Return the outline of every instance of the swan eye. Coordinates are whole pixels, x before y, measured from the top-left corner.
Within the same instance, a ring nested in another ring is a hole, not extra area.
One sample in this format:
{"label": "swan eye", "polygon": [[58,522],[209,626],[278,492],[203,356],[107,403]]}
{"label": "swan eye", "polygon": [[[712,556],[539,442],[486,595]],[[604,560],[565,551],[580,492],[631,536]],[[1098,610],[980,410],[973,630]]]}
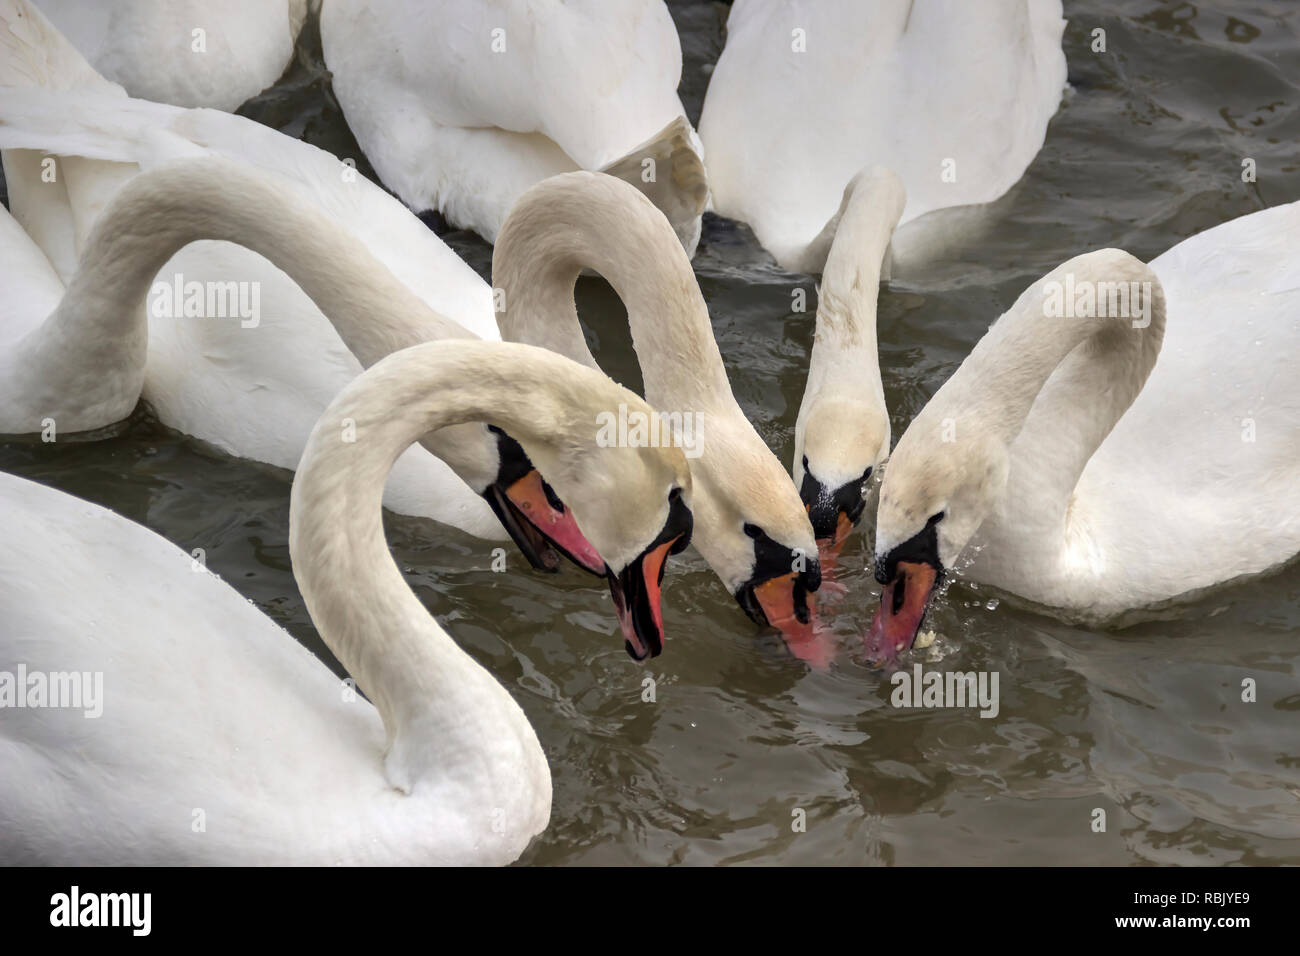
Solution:
{"label": "swan eye", "polygon": [[802,467],[806,472],[809,468],[809,464],[808,459],[806,454],[802,456]]}
{"label": "swan eye", "polygon": [[866,484],[870,479],[873,472],[873,468],[869,465],[865,470],[860,480],[862,484]]}
{"label": "swan eye", "polygon": [[751,523],[744,523],[743,530],[745,534],[753,539],[757,539],[765,534],[764,533],[761,528]]}
{"label": "swan eye", "polygon": [[929,517],[926,527],[934,526],[945,517],[946,512],[941,511]]}
{"label": "swan eye", "polygon": [[680,498],[682,490],[679,486],[671,488],[668,496],[668,500],[670,503],[675,501]]}

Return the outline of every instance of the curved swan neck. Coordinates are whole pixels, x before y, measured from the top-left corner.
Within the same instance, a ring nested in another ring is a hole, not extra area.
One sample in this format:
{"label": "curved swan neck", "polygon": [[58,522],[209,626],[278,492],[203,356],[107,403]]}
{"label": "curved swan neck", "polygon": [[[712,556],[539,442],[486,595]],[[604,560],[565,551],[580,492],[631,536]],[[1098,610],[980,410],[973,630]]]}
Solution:
{"label": "curved swan neck", "polygon": [[332,320],[350,350],[366,367],[389,353],[429,337],[418,334],[421,328],[436,328],[441,335],[464,331],[428,307],[372,256],[361,242],[334,225],[333,221],[266,174],[227,160],[206,157],[180,160],[140,174],[125,186],[96,224],[55,322],[84,322],[76,307],[83,299],[99,297],[132,306],[103,314],[103,319],[124,325],[142,320],[140,308],[157,273],[181,247],[198,240],[227,240],[254,250],[288,273]]}
{"label": "curved swan neck", "polygon": [[598,368],[583,337],[573,298],[574,283],[584,267],[600,273],[616,291],[627,309],[633,343],[642,368],[648,402],[663,411],[714,406],[722,396],[731,403],[731,392],[702,296],[687,257],[667,220],[637,189],[610,176],[577,171],[548,179],[529,190],[515,205],[498,236],[493,254],[493,281],[505,300],[498,317],[504,339],[544,346],[592,368]]}
{"label": "curved swan neck", "polygon": [[[960,409],[962,401],[1009,445],[1020,435],[1031,414],[1052,407],[1059,423],[1062,417],[1095,424],[1103,439],[1142,387],[1158,355],[1165,324],[1164,293],[1152,269],[1120,250],[1104,250],[1072,258],[1029,287],[979,342],[951,380],[947,404]],[[1061,399],[1084,397],[1076,393],[1087,383],[1112,390],[1116,400],[1101,392],[1072,406]],[[1086,448],[1087,458],[1096,449]]]}
{"label": "curved swan neck", "polygon": [[450,754],[469,757],[502,744],[487,738],[500,731],[500,721],[524,721],[521,712],[499,684],[462,652],[430,616],[408,585],[388,551],[380,515],[384,484],[395,459],[420,436],[445,426],[484,420],[509,430],[535,460],[553,468],[577,446],[595,444],[594,406],[610,402],[609,391],[627,392],[557,356],[517,344],[465,341],[453,343],[430,343],[391,355],[345,388],[313,429],[293,484],[290,515],[290,549],[296,578],[322,638],[377,707],[390,741],[388,769],[393,784],[406,790]]}
{"label": "curved swan neck", "polygon": [[[1089,460],[1141,391],[1158,358],[1165,327],[1164,293],[1153,270],[1133,257],[1117,250],[1105,250],[1071,259],[1030,287],[979,343],[943,390],[948,393],[935,415],[953,417],[958,434],[964,428],[983,429],[1002,440],[1009,448],[1009,472],[1002,500],[1008,506],[1018,553],[1041,552],[1043,573],[1050,573],[1051,561],[1062,555],[1073,491]],[[997,534],[1002,518],[986,523],[985,534]],[[1092,289],[1093,304],[1089,307],[1083,290]],[[1074,295],[1073,311],[1060,299]]]}
{"label": "curved swan neck", "polygon": [[[92,229],[77,269],[55,311],[4,358],[19,376],[34,379],[19,391],[17,419],[48,414],[94,428],[122,417],[133,407],[142,388],[147,347],[146,299],[160,270],[179,249],[198,240],[228,240],[258,252],[290,275],[331,320],[348,348],[366,366],[397,349],[436,337],[463,337],[468,333],[424,304],[352,237],[276,178],[227,160],[205,157],[178,161],[138,175],[123,187]],[[240,281],[243,276],[216,276],[223,283]]]}

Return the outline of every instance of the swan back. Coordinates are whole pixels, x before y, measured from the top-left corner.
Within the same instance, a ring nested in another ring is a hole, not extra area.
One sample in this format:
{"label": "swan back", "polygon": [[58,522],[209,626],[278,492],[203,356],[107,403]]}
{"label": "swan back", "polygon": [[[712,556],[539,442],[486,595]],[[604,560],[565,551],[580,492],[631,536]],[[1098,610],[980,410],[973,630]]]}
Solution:
{"label": "swan back", "polygon": [[275,82],[292,59],[295,40],[305,18],[307,0],[227,0],[217,7],[203,0],[116,0],[108,4],[87,0],[34,0],[51,22],[71,40],[100,73],[123,85],[134,96],[189,107],[211,107],[230,111]]}
{"label": "swan back", "polygon": [[841,4],[778,0],[736,0],[728,19],[726,45],[713,73],[700,122],[716,211],[751,224],[758,238],[785,268],[817,272],[821,265],[804,254],[838,207],[844,186],[867,163],[881,163],[904,179],[908,200],[900,225],[938,208],[995,200],[1019,179],[1043,143],[1048,122],[1057,109],[1066,79],[1066,62],[1060,45],[1064,26],[1060,0],[1006,0],[972,5],[920,0]]}

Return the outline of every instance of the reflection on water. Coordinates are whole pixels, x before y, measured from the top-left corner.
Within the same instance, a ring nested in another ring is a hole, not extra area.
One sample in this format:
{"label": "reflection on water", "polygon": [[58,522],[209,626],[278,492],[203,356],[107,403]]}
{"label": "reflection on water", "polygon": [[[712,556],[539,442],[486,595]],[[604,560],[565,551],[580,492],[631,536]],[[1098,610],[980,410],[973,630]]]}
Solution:
{"label": "reflection on water", "polygon": [[[864,530],[846,547],[839,580],[846,588],[832,623],[843,648],[834,667],[821,673],[790,657],[776,636],[757,633],[693,549],[669,565],[665,655],[640,668],[626,657],[604,585],[572,569],[554,577],[532,574],[515,554],[505,575],[491,572],[491,545],[418,519],[388,517],[393,552],[422,600],[468,651],[510,688],[536,727],[554,772],[552,824],[523,862],[1052,863],[1300,863],[1300,567],[1227,589],[1120,632],[1095,632],[1061,624],[969,582],[955,581],[929,617],[936,644],[913,655],[946,670],[998,672],[1001,711],[984,720],[973,709],[894,709],[890,673],[865,666],[859,645],[878,593],[868,569],[871,507]],[[1287,2],[1212,5],[1146,2],[1067,4],[1066,48],[1073,87],[1025,181],[995,208],[996,226],[977,244],[891,283],[880,299],[881,360],[896,436],[996,317],[1030,280],[1079,251],[1117,245],[1149,259],[1189,234],[1265,206],[1300,199],[1300,11]],[[117,437],[95,443],[0,445],[0,466],[111,506],[189,550],[203,546],[210,566],[338,669],[314,633],[290,573],[287,543],[288,473],[216,454],[139,416]],[[813,281],[778,271],[743,227],[710,217],[696,265],[737,399],[786,463],[812,335]],[[245,111],[345,154],[356,147],[324,94],[324,77],[302,66]],[[578,299],[596,355],[614,378],[640,385],[617,298],[599,279],[582,279]],[[685,32],[684,100],[696,114],[707,77],[700,67],[718,51],[717,10],[703,2],[673,8]],[[491,250],[472,236],[452,232],[447,239],[484,273]],[[1108,31],[1108,55],[1088,49],[1095,25]],[[809,312],[790,313],[794,288],[809,290]],[[1256,159],[1258,183],[1241,183],[1241,159]],[[1091,830],[1096,808],[1106,811],[1106,833]],[[1255,702],[1241,699],[1247,678],[1255,683]]]}

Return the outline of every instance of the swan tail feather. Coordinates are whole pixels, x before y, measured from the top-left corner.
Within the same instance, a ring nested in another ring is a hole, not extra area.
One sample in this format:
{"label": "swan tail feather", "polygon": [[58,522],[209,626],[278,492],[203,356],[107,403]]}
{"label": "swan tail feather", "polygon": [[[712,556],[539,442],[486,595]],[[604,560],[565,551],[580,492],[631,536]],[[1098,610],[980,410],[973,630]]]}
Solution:
{"label": "swan tail feather", "polygon": [[678,116],[661,131],[620,158],[606,165],[599,171],[625,181],[638,188],[665,214],[689,255],[693,255],[699,238],[701,217],[706,208],[709,194],[707,176],[697,137],[684,116]]}

